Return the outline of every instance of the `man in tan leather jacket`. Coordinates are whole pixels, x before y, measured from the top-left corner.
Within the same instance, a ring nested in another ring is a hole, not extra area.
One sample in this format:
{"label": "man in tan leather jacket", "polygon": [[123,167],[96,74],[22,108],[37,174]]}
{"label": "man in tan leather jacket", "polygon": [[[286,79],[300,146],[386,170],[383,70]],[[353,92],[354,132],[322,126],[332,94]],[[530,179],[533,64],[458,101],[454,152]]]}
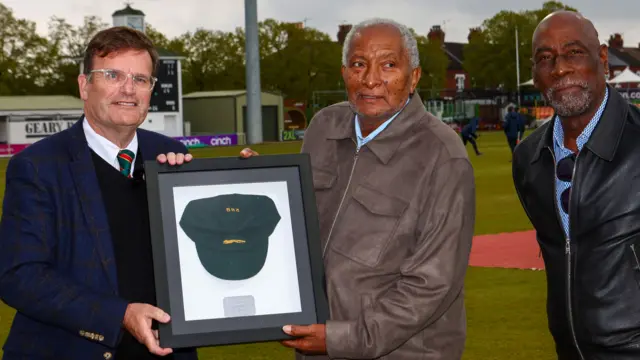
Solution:
{"label": "man in tan leather jacket", "polygon": [[[342,71],[348,94],[348,101],[327,107],[316,114],[305,133],[302,151],[311,155],[318,210],[331,320],[325,325],[285,326],[285,332],[300,337],[282,344],[298,349],[298,358],[317,359],[391,359],[395,360],[460,359],[465,345],[466,331],[463,285],[473,236],[475,212],[475,190],[473,170],[462,142],[452,129],[427,112],[415,89],[421,74],[416,41],[406,27],[389,20],[374,19],[355,26],[345,39]],[[246,148],[242,156],[257,154]]]}

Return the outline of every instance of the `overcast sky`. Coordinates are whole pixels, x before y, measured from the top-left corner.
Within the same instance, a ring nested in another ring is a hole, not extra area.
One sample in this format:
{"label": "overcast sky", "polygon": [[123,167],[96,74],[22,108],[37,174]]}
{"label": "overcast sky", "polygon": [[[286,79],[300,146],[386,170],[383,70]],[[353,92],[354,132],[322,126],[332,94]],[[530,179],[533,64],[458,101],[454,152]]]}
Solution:
{"label": "overcast sky", "polygon": [[[280,21],[306,21],[306,26],[316,28],[328,34],[335,39],[339,23],[355,23],[370,17],[388,17],[414,28],[419,34],[426,34],[432,25],[442,25],[446,33],[446,41],[466,42],[469,28],[480,25],[483,20],[504,9],[516,11],[541,7],[543,1],[508,0],[294,0],[258,0],[258,19],[273,18]],[[132,0],[132,7],[143,11],[146,15],[146,21],[162,32],[172,37],[200,27],[216,30],[228,31],[244,26],[244,0]],[[12,9],[15,16],[36,21],[39,32],[46,33],[48,19],[53,16],[63,17],[73,24],[80,25],[85,15],[96,15],[111,24],[111,13],[124,7],[124,0],[0,0],[5,5]],[[625,46],[637,47],[640,42],[640,0],[618,0],[610,1],[572,0],[563,2],[576,8],[593,21],[600,34],[601,41],[605,42],[611,34],[618,32],[623,35]]]}

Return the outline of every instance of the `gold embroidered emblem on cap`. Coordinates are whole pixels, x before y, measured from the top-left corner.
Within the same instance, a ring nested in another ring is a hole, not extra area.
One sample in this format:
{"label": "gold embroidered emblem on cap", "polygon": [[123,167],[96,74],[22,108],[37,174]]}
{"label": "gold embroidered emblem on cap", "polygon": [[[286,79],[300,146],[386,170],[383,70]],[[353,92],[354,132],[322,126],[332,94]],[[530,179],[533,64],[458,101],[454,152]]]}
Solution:
{"label": "gold embroidered emblem on cap", "polygon": [[223,241],[223,244],[242,243],[244,243],[246,242],[245,240],[235,239],[227,239]]}

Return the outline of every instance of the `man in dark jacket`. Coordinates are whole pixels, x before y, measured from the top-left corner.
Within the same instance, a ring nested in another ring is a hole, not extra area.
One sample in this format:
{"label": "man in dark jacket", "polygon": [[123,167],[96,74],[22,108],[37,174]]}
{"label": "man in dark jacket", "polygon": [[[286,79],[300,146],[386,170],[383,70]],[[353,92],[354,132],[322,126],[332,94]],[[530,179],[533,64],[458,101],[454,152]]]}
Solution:
{"label": "man in dark jacket", "polygon": [[554,13],[542,20],[533,34],[533,82],[555,110],[554,118],[535,131],[516,147],[513,164],[514,183],[520,200],[535,230],[545,263],[548,286],[547,308],[549,328],[555,342],[559,360],[623,360],[640,358],[640,183],[640,141],[640,110],[626,101],[614,88],[607,86],[605,79],[608,67],[607,47],[599,43],[597,32],[591,22],[574,12],[563,11]]}
{"label": "man in dark jacket", "polygon": [[78,76],[79,92],[84,102],[84,114],[72,127],[38,141],[10,159],[6,173],[6,188],[0,225],[0,300],[17,310],[3,349],[3,360],[31,359],[36,360],[64,359],[69,360],[109,359],[126,360],[198,360],[196,348],[161,348],[154,322],[167,323],[171,316],[157,306],[146,185],[142,160],[153,160],[178,165],[193,158],[182,143],[161,134],[138,128],[146,118],[154,84],[159,54],[145,33],[125,27],[113,27],[101,31],[92,38],[85,50],[83,73]]}
{"label": "man in dark jacket", "polygon": [[[349,100],[329,106],[315,115],[306,131],[302,151],[310,156],[317,207],[330,316],[326,324],[285,325],[283,330],[297,339],[283,341],[283,345],[297,349],[297,360],[377,359],[392,360],[458,360],[462,358],[466,336],[466,315],[464,303],[464,280],[472,238],[475,215],[475,188],[473,170],[466,151],[451,128],[426,111],[416,89],[421,73],[417,43],[409,28],[392,20],[374,18],[354,25],[343,44],[342,73]],[[250,149],[244,149],[240,155],[245,158],[258,154]],[[390,71],[388,59],[396,59]]]}
{"label": "man in dark jacket", "polygon": [[470,142],[472,145],[477,156],[478,155],[483,155],[479,151],[475,140],[478,136],[476,132],[478,127],[479,122],[479,118],[477,117],[472,118],[469,123],[464,126],[461,131],[461,136],[464,144],[466,147],[467,142]]}
{"label": "man in dark jacket", "polygon": [[517,145],[524,135],[524,122],[521,115],[516,111],[514,107],[508,107],[508,113],[505,117],[505,121],[503,126],[504,130],[510,149],[512,153]]}

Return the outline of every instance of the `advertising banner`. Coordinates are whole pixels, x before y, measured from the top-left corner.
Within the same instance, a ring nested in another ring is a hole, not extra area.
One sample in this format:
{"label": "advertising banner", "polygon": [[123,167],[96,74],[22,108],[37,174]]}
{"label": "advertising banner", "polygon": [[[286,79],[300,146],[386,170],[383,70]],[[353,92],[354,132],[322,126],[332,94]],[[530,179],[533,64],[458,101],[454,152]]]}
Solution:
{"label": "advertising banner", "polygon": [[25,149],[29,144],[0,144],[0,157],[9,156],[14,155]]}
{"label": "advertising banner", "polygon": [[284,131],[283,132],[283,141],[295,141],[302,140],[304,137],[305,130],[286,130]]}
{"label": "advertising banner", "polygon": [[223,134],[221,135],[192,136],[180,137],[175,137],[175,139],[180,141],[188,148],[195,148],[213,146],[222,146],[237,145],[238,141],[237,134]]}

